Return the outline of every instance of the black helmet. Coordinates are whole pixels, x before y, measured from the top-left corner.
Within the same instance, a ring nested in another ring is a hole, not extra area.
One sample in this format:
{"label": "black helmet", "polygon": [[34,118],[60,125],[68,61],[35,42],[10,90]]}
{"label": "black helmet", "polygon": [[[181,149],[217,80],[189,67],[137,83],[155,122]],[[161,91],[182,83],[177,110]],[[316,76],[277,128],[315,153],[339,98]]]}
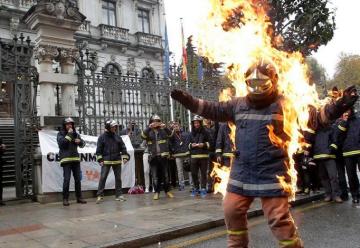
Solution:
{"label": "black helmet", "polygon": [[110,129],[111,128],[115,126],[118,126],[118,124],[115,120],[109,119],[111,120],[107,120],[105,123],[105,129],[109,131]]}
{"label": "black helmet", "polygon": [[149,121],[149,125],[150,124],[155,121],[157,121],[161,122],[161,119],[159,115],[155,114],[152,116],[151,117]]}
{"label": "black helmet", "polygon": [[249,96],[255,100],[262,100],[271,94],[274,90],[276,86],[278,80],[278,76],[275,66],[269,62],[261,60],[250,67],[245,74],[245,81],[249,92]]}

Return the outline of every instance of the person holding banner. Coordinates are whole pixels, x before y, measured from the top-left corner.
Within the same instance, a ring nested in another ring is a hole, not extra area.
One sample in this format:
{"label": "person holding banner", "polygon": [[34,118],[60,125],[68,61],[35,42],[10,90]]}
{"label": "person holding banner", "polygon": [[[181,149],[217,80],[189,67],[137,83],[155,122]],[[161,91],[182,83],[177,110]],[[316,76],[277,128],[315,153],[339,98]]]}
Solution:
{"label": "person holding banner", "polygon": [[81,186],[81,176],[80,159],[78,151],[78,147],[84,147],[85,143],[80,136],[76,131],[75,127],[75,123],[73,119],[69,117],[64,120],[62,130],[58,133],[57,137],[57,141],[59,148],[60,165],[63,167],[63,173],[64,177],[63,186],[63,206],[69,206],[69,189],[71,173],[72,171],[75,183],[75,188],[77,203],[86,204],[86,201],[82,199]]}
{"label": "person holding banner", "polygon": [[103,199],[105,186],[108,175],[112,166],[115,178],[116,201],[127,201],[122,195],[122,190],[121,171],[122,169],[121,164],[128,162],[130,160],[130,156],[127,152],[126,147],[122,139],[116,132],[118,127],[118,123],[114,120],[109,120],[105,122],[105,132],[98,138],[97,145],[96,153],[97,159],[101,167],[101,173],[98,188],[96,204],[99,204]]}

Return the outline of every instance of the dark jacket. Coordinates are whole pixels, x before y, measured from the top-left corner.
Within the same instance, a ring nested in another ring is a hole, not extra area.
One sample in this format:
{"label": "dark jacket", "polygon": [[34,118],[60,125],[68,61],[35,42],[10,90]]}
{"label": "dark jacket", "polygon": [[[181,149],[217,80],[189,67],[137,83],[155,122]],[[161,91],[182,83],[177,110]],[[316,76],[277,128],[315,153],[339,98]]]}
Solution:
{"label": "dark jacket", "polygon": [[104,162],[105,165],[118,165],[122,163],[122,158],[129,160],[130,158],[129,154],[127,152],[126,147],[121,137],[118,135],[111,132],[106,131],[101,135],[99,137],[97,143],[97,147],[96,151],[97,161],[100,162]]}
{"label": "dark jacket", "polygon": [[217,138],[215,150],[217,156],[229,157],[233,157],[234,155],[233,151],[234,147],[234,145],[230,138],[231,129],[230,128],[227,123],[221,123],[219,129],[217,136]]}
{"label": "dark jacket", "polygon": [[[190,135],[189,151],[190,149],[191,158],[209,158],[210,141],[209,133],[202,127],[201,127],[197,129],[193,128]],[[193,149],[192,145],[193,143],[197,144],[200,143],[204,143],[204,147],[203,148],[195,147]]]}
{"label": "dark jacket", "polygon": [[179,133],[175,132],[174,131],[174,135],[170,138],[170,148],[171,152],[174,157],[185,157],[190,155],[189,148],[188,149],[190,142],[190,135],[188,132],[180,131]]}
{"label": "dark jacket", "polygon": [[[270,197],[290,195],[279,182],[279,177],[283,177],[288,184],[291,180],[287,173],[287,166],[288,156],[286,152],[271,142],[269,136],[268,124],[274,126],[274,133],[279,137],[286,138],[283,126],[282,100],[281,96],[274,96],[272,100],[259,106],[254,106],[247,98],[239,97],[227,102],[212,102],[196,99],[189,101],[194,105],[195,113],[204,117],[215,121],[226,122],[230,121],[236,124],[236,135],[235,139],[236,147],[236,157],[232,166],[226,191],[242,195],[258,197]],[[330,119],[339,117],[329,104],[313,115],[314,123],[327,123]]]}
{"label": "dark jacket", "polygon": [[[148,127],[141,134],[143,139],[147,141],[148,148],[150,159],[158,155],[162,157],[168,157],[170,156],[169,143],[169,138],[173,137],[173,133],[170,129],[166,128],[161,128],[157,129],[157,138],[154,129]],[[158,143],[160,150],[159,154],[157,154],[156,147],[156,143]]]}
{"label": "dark jacket", "polygon": [[337,158],[333,150],[337,147],[335,143],[333,127],[331,126],[327,126],[329,127],[323,127],[316,131],[316,133],[315,140],[313,150],[314,156],[312,157],[316,160],[333,159]]}
{"label": "dark jacket", "polygon": [[360,119],[358,118],[354,115],[351,115],[347,121],[341,121],[338,125],[337,127],[339,132],[342,137],[340,138],[343,142],[340,141],[342,145],[343,156],[346,157],[356,156],[360,155]]}
{"label": "dark jacket", "polygon": [[[85,145],[85,143],[81,138],[80,134],[78,134],[75,130],[73,133],[69,133],[64,129],[60,131],[59,130],[57,137],[57,142],[59,147],[59,151],[60,165],[63,165],[67,163],[76,162],[80,162],[80,158],[79,156],[78,149],[76,148],[81,147],[82,149]],[[79,144],[75,144],[75,139],[80,139],[81,141]]]}

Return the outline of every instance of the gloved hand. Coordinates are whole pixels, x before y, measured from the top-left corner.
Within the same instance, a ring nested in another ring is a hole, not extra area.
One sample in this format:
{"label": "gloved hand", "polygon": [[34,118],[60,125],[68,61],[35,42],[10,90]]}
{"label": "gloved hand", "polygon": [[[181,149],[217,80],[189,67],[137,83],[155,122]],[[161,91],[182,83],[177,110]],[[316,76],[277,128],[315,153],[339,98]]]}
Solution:
{"label": "gloved hand", "polygon": [[195,112],[198,109],[199,101],[193,97],[185,91],[176,89],[175,89],[171,91],[171,97],[175,100],[182,104],[185,108],[189,109],[191,112]]}
{"label": "gloved hand", "polygon": [[348,110],[354,105],[358,98],[358,94],[354,85],[349,87],[348,87],[344,90],[343,95],[340,99],[338,99],[335,103],[327,105],[326,106],[327,117],[331,120],[335,120],[339,118],[342,114]]}

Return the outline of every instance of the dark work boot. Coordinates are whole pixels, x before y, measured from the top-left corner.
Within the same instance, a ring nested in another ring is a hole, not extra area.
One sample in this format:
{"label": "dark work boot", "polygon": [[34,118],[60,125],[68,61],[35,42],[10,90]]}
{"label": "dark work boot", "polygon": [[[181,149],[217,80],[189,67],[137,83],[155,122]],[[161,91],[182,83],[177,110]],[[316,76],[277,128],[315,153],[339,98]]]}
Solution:
{"label": "dark work boot", "polygon": [[70,205],[68,199],[63,199],[63,206],[69,206]]}
{"label": "dark work boot", "polygon": [[86,204],[87,203],[84,199],[80,198],[78,198],[77,201],[77,203],[82,204]]}

